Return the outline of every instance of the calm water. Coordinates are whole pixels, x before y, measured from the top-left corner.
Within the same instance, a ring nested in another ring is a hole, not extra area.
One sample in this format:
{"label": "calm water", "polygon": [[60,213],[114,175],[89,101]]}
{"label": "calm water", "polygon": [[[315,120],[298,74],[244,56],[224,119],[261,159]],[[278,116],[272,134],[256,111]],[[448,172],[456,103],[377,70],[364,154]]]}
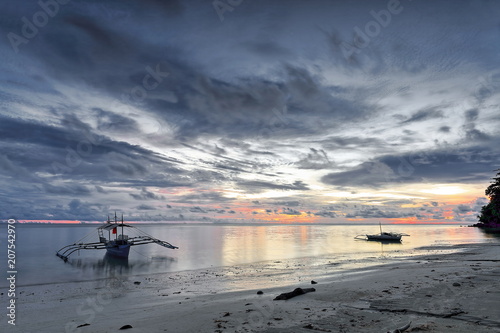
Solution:
{"label": "calm water", "polygon": [[[89,233],[88,241],[98,241],[94,226],[68,225],[24,225],[16,224],[16,253],[18,277],[18,286],[71,281],[92,280],[118,274],[128,276],[170,272],[177,272],[215,267],[261,263],[265,265],[269,263],[276,265],[290,259],[303,258],[303,262],[309,266],[320,265],[326,262],[340,266],[352,263],[362,264],[367,261],[396,258],[428,253],[428,249],[417,249],[424,246],[440,246],[444,250],[450,245],[465,243],[498,242],[500,239],[486,235],[478,229],[455,226],[415,225],[397,225],[384,227],[384,231],[395,231],[410,234],[410,237],[403,237],[403,244],[384,244],[354,239],[355,235],[378,232],[378,225],[358,225],[354,226],[336,225],[201,225],[197,224],[161,225],[143,225],[140,229],[160,239],[165,240],[180,248],[176,250],[170,250],[154,244],[132,247],[128,261],[124,262],[117,262],[105,256],[105,250],[91,250],[73,254],[67,264],[54,255],[59,248],[77,241]],[[0,255],[6,263],[6,225],[0,225],[1,231]],[[0,286],[5,287],[6,283],[1,280]]]}

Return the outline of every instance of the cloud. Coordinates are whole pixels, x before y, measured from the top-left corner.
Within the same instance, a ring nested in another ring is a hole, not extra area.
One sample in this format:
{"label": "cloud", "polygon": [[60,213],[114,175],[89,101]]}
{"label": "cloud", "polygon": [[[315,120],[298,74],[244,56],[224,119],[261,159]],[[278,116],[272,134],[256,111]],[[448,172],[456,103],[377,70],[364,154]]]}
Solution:
{"label": "cloud", "polygon": [[160,195],[158,195],[150,191],[148,191],[144,186],[139,194],[129,193],[129,195],[133,197],[136,200],[164,200],[165,198],[164,196]]}
{"label": "cloud", "polygon": [[241,180],[237,182],[238,186],[249,190],[255,192],[262,192],[262,191],[275,189],[276,190],[285,190],[283,191],[291,190],[306,191],[310,189],[303,181],[299,180],[295,181],[292,183],[276,183],[264,181]]}
{"label": "cloud", "polygon": [[451,131],[451,127],[449,126],[442,126],[439,128],[439,132],[445,133],[449,133]]}
{"label": "cloud", "polygon": [[172,201],[179,202],[195,203],[204,204],[216,204],[222,202],[230,202],[235,199],[224,196],[223,193],[214,191],[202,191],[199,193],[195,193],[183,195],[176,196],[176,198]]}
{"label": "cloud", "polygon": [[296,207],[300,206],[301,205],[300,201],[294,200],[292,201],[287,201],[275,202],[272,204],[279,206]]}
{"label": "cloud", "polygon": [[190,212],[195,213],[207,213],[207,211],[202,208],[198,206],[194,207],[193,207],[189,209]]}
{"label": "cloud", "polygon": [[466,121],[469,122],[473,122],[477,120],[478,119],[479,111],[478,109],[470,109],[465,112]]}
{"label": "cloud", "polygon": [[334,218],[338,217],[338,214],[336,212],[330,211],[320,211],[313,213],[316,216],[326,217],[330,218]]}
{"label": "cloud", "polygon": [[65,196],[89,196],[91,193],[90,189],[86,186],[78,184],[74,184],[60,185],[60,186],[48,184],[43,184],[43,189],[46,193],[51,194]]}
{"label": "cloud", "polygon": [[345,171],[330,173],[320,178],[323,183],[340,187],[355,187],[386,188],[398,184],[402,184],[426,182],[448,183],[461,182],[470,183],[484,180],[486,170],[494,170],[500,161],[498,156],[488,147],[474,146],[468,148],[450,149],[438,149],[426,151],[418,151],[397,155],[383,155],[369,162],[365,162]]}
{"label": "cloud", "polygon": [[[15,53],[7,35],[12,32],[22,35],[22,17],[31,18],[41,8],[37,2],[4,3],[0,29],[6,37],[0,41],[2,60],[0,67],[0,183],[5,199],[0,205],[1,212],[37,218],[102,218],[108,208],[119,203],[126,212],[138,218],[161,219],[191,213],[245,216],[249,199],[239,200],[238,194],[250,194],[270,214],[305,211],[318,217],[344,217],[353,206],[325,207],[325,194],[340,189],[355,191],[368,188],[375,191],[412,183],[455,182],[473,184],[485,183],[499,164],[498,149],[500,138],[495,131],[500,121],[495,108],[498,103],[497,49],[494,42],[500,6],[494,2],[457,4],[446,0],[427,5],[415,2],[387,27],[348,57],[342,43],[354,43],[357,27],[364,28],[371,10],[386,8],[387,1],[351,3],[320,1],[312,7],[303,1],[290,1],[286,7],[273,0],[264,6],[249,2],[228,13],[222,25],[212,7],[197,1],[111,0],[69,3]],[[380,211],[356,209],[352,214],[397,216],[404,201],[371,197],[358,205],[377,199]],[[423,216],[441,217],[447,202],[440,202],[435,210],[418,212]],[[166,198],[176,206],[139,205]]]}
{"label": "cloud", "polygon": [[443,118],[444,114],[442,110],[438,109],[438,107],[432,107],[426,109],[420,110],[413,114],[406,120],[402,122],[402,124],[406,124],[411,123],[424,121],[434,119]]}
{"label": "cloud", "polygon": [[346,214],[345,218],[401,218],[413,216],[415,215],[413,212],[389,210],[383,210],[377,207],[367,206]]}
{"label": "cloud", "polygon": [[331,163],[325,150],[321,149],[309,148],[310,152],[304,157],[295,164],[301,169],[322,169],[331,167]]}
{"label": "cloud", "polygon": [[138,210],[156,210],[156,207],[150,205],[142,204],[138,206],[135,208]]}
{"label": "cloud", "polygon": [[303,214],[299,211],[291,208],[284,207],[280,213],[280,214],[291,215],[301,215]]}

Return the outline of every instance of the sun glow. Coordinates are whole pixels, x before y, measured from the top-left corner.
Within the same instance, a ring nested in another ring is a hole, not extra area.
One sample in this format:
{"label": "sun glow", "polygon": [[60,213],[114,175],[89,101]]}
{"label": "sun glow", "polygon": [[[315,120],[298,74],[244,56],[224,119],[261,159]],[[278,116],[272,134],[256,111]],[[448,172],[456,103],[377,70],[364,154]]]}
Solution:
{"label": "sun glow", "polygon": [[419,191],[419,192],[432,194],[439,195],[454,195],[464,193],[468,191],[459,186],[441,185],[437,185],[429,189],[424,189]]}

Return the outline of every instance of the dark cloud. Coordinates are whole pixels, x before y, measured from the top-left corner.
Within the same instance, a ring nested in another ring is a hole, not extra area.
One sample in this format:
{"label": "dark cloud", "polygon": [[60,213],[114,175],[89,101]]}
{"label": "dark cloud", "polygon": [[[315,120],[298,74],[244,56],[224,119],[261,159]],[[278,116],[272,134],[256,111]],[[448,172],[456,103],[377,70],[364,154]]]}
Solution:
{"label": "dark cloud", "polygon": [[134,198],[134,199],[139,200],[164,200],[165,198],[164,196],[160,195],[158,195],[152,192],[147,190],[146,188],[142,188],[141,192],[137,194],[133,193],[128,194]]}
{"label": "dark cloud", "polygon": [[301,205],[300,201],[295,200],[293,201],[287,201],[275,202],[272,204],[279,206],[296,207],[300,206]]}
{"label": "dark cloud", "polygon": [[395,184],[430,182],[447,183],[462,182],[471,183],[485,180],[487,170],[492,170],[500,163],[499,158],[490,148],[477,146],[455,150],[438,150],[414,152],[410,154],[392,155],[384,155],[369,162],[365,162],[347,171],[332,173],[325,175],[321,179],[325,184],[334,185],[340,187],[367,187],[374,188],[389,187]]}
{"label": "dark cloud", "polygon": [[198,206],[194,207],[193,207],[189,209],[190,212],[195,213],[207,213],[207,211],[202,208]]}
{"label": "dark cloud", "polygon": [[153,206],[148,205],[144,204],[142,204],[136,207],[137,210],[155,210],[157,209]]}
{"label": "dark cloud", "polygon": [[402,122],[402,124],[406,124],[416,122],[426,121],[426,120],[442,118],[444,117],[444,115],[443,111],[436,107],[420,110],[413,114],[406,120]]}
{"label": "dark cloud", "polygon": [[291,208],[285,207],[285,209],[284,207],[280,213],[280,214],[291,215],[301,215],[303,214],[299,211]]}
{"label": "dark cloud", "polygon": [[92,193],[88,187],[78,184],[71,184],[58,186],[49,184],[43,184],[43,189],[46,193],[55,195],[68,196],[88,196]]}
{"label": "dark cloud", "polygon": [[326,217],[330,218],[334,218],[338,217],[338,214],[336,212],[330,211],[320,211],[313,213],[316,216]]}
{"label": "dark cloud", "polygon": [[325,150],[321,149],[309,148],[310,152],[304,157],[296,163],[297,167],[301,169],[322,169],[331,167],[331,163]]}
{"label": "dark cloud", "polygon": [[[320,1],[313,6],[302,1],[254,3],[248,2],[227,13],[222,23],[210,2],[195,1],[123,0],[70,2],[15,50],[8,37],[15,33],[22,37],[23,16],[29,19],[42,8],[38,2],[5,2],[2,7],[0,51],[3,60],[0,66],[0,183],[5,199],[0,205],[1,213],[33,218],[97,219],[106,214],[105,210],[119,202],[136,218],[166,219],[163,209],[187,219],[190,205],[193,214],[234,214],[244,203],[232,196],[236,190],[254,194],[271,190],[284,192],[277,202],[260,200],[261,206],[298,207],[319,218],[343,217],[350,207],[324,208],[324,192],[342,188],[383,188],[415,182],[484,182],[498,166],[499,137],[495,133],[500,118],[494,112],[500,85],[495,67],[499,53],[494,43],[499,6],[494,2],[456,4],[445,0],[428,5],[415,2],[377,35],[364,42],[355,27],[363,29],[373,10],[386,8],[387,1],[353,3]],[[377,199],[385,207],[359,212],[365,215],[396,215],[404,201]],[[176,207],[139,205],[137,200],[165,200],[156,190],[160,188]],[[429,214],[442,218],[442,211],[422,211],[422,218]],[[329,189],[320,190],[313,184],[320,179]],[[289,191],[306,191],[298,201]],[[358,48],[346,55],[345,44]],[[264,214],[281,213],[274,207]],[[290,207],[284,214],[299,213]],[[427,100],[429,107],[417,109]]]}
{"label": "dark cloud", "polygon": [[290,184],[282,183],[274,183],[263,181],[239,181],[238,186],[249,190],[255,192],[261,192],[267,190],[273,189],[280,190],[309,190],[309,187],[302,181],[298,180]]}
{"label": "dark cloud", "polygon": [[470,109],[465,112],[466,121],[468,122],[472,122],[477,120],[478,119],[479,111],[478,109]]}
{"label": "dark cloud", "polygon": [[213,191],[201,191],[203,192],[184,195],[177,196],[173,201],[180,202],[184,202],[204,204],[216,204],[222,202],[229,202],[235,200],[232,198],[225,197],[222,193]]}
{"label": "dark cloud", "polygon": [[377,207],[370,206],[366,207],[363,207],[353,212],[346,214],[345,218],[402,218],[416,215],[412,212],[391,210],[383,210]]}
{"label": "dark cloud", "polygon": [[465,138],[469,141],[489,141],[491,140],[491,136],[478,129],[473,126],[466,126],[464,127],[465,133]]}
{"label": "dark cloud", "polygon": [[257,41],[246,44],[246,47],[252,52],[254,52],[262,56],[269,57],[267,56],[274,57],[278,56],[281,57],[285,57],[290,56],[290,52],[286,48],[282,47],[277,44],[273,42],[267,41]]}
{"label": "dark cloud", "polygon": [[439,132],[445,133],[449,133],[451,131],[451,127],[447,126],[443,126],[439,128]]}

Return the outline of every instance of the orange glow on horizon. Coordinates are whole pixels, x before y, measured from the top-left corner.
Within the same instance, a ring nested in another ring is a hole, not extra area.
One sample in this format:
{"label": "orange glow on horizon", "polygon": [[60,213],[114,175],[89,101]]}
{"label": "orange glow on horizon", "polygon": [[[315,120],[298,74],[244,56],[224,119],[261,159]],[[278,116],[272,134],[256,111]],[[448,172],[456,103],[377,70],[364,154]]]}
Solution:
{"label": "orange glow on horizon", "polygon": [[62,224],[78,224],[82,223],[81,221],[77,220],[18,220],[19,223],[43,223]]}

